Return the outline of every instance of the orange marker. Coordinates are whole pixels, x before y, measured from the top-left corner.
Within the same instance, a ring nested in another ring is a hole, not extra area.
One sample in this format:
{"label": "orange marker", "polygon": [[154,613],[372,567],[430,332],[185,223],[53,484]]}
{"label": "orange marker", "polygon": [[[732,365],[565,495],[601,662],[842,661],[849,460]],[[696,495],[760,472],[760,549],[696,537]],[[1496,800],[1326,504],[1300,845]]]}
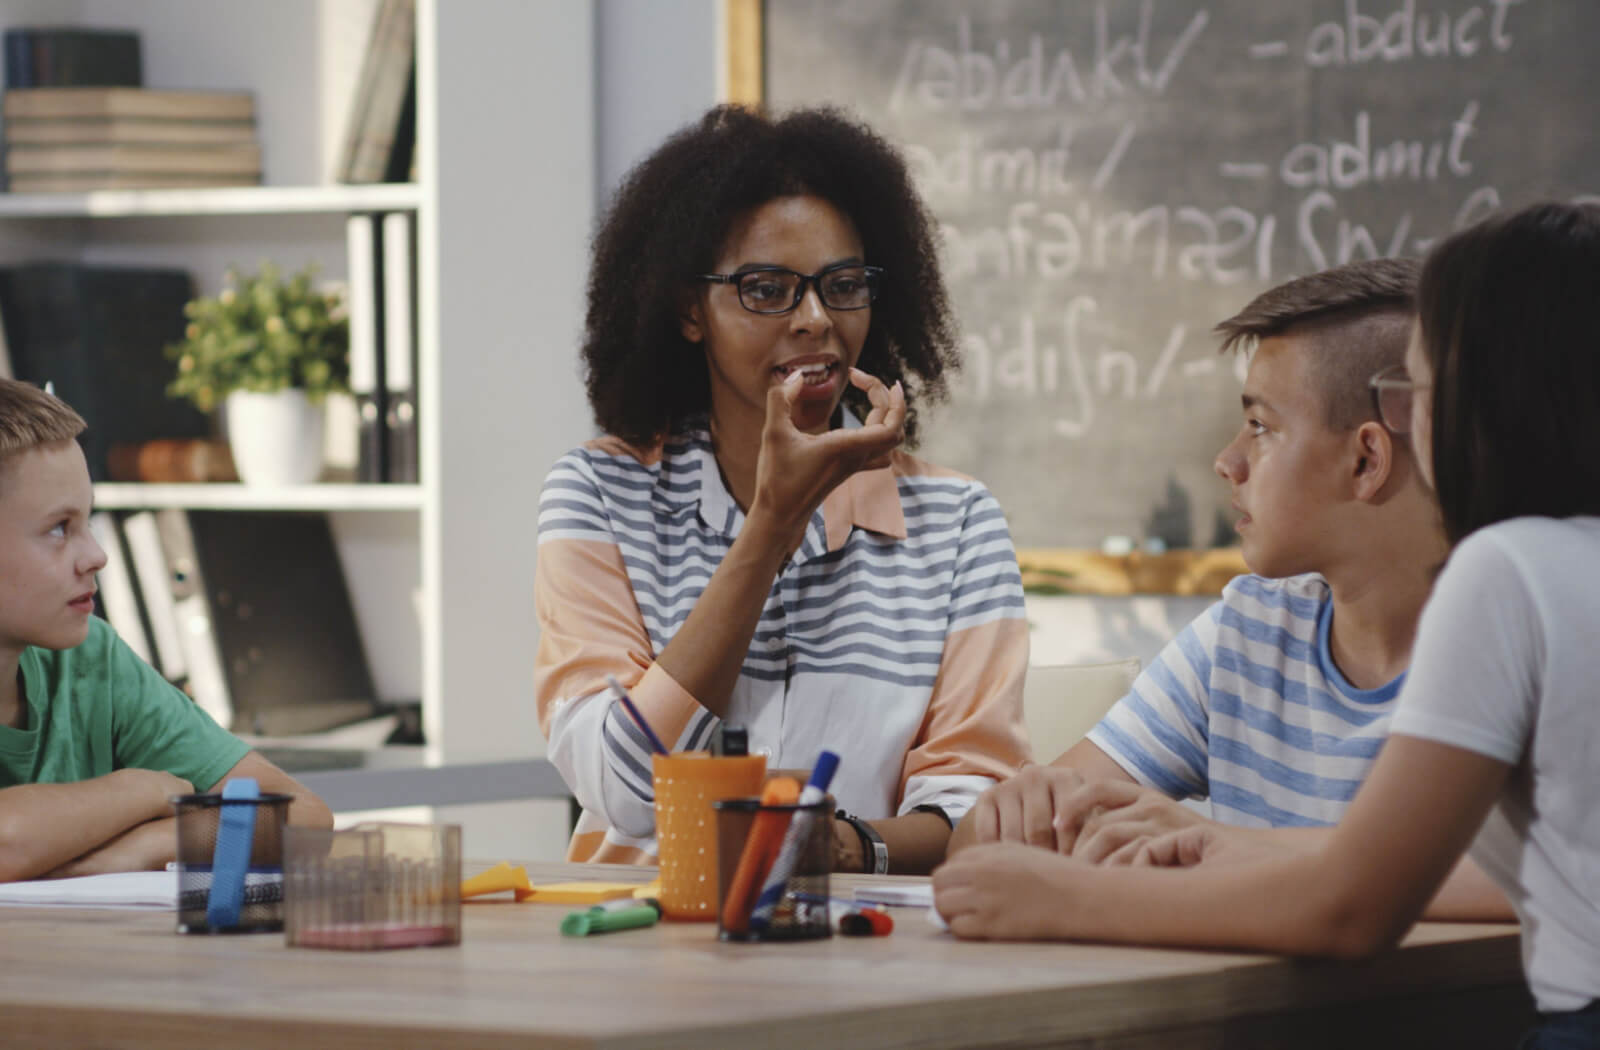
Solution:
{"label": "orange marker", "polygon": [[[732,933],[746,933],[752,904],[782,846],[789,820],[789,814],[763,811],[756,814],[723,906],[722,923],[724,929]],[[800,783],[790,777],[775,777],[764,785],[761,797],[762,806],[795,804],[799,799]]]}

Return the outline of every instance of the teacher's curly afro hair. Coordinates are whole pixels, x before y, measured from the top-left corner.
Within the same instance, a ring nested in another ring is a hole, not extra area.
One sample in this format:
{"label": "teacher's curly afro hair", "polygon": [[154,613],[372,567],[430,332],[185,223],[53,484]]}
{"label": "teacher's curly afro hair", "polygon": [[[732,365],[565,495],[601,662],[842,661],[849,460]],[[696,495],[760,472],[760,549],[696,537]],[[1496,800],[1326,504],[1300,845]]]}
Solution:
{"label": "teacher's curly afro hair", "polygon": [[[736,218],[778,197],[809,195],[824,199],[849,218],[862,239],[866,261],[885,270],[858,366],[889,385],[901,380],[907,397],[906,443],[915,444],[917,400],[938,401],[947,396],[946,371],[960,367],[956,330],[938,263],[934,226],[896,149],[869,128],[833,109],[800,109],[776,119],[738,107],[721,106],[675,134],[629,173],[603,218],[594,241],[582,355],[588,399],[599,428],[635,445],[648,445],[673,433],[685,420],[709,410],[709,377],[702,347],[685,340],[679,323],[697,275],[711,271]],[[865,396],[849,387],[845,396],[864,414]]]}

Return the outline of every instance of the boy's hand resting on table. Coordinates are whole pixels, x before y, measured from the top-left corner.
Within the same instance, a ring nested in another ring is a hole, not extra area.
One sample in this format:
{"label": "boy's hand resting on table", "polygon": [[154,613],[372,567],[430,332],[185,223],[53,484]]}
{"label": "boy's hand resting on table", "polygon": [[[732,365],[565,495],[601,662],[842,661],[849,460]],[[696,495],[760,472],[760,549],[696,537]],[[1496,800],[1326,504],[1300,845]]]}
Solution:
{"label": "boy's hand resting on table", "polygon": [[985,792],[973,806],[972,818],[976,843],[1015,842],[1051,850],[1096,863],[1113,858],[1118,852],[1146,838],[1205,822],[1204,818],[1155,790],[1125,781],[1103,780],[1087,781],[1074,769],[1052,766],[1027,766],[1015,776]]}
{"label": "boy's hand resting on table", "polygon": [[1126,863],[1131,852],[1146,840],[1178,830],[1213,823],[1204,817],[1156,790],[1127,782],[1097,781],[1068,792],[1058,800],[1053,823],[1058,850],[1091,863]]}
{"label": "boy's hand resting on table", "polygon": [[1027,765],[1012,777],[985,791],[974,804],[969,816],[978,844],[1013,842],[1068,853],[1072,847],[1072,840],[1061,841],[1054,824],[1058,809],[1072,793],[1085,786],[1085,779],[1075,770],[1053,766]]}

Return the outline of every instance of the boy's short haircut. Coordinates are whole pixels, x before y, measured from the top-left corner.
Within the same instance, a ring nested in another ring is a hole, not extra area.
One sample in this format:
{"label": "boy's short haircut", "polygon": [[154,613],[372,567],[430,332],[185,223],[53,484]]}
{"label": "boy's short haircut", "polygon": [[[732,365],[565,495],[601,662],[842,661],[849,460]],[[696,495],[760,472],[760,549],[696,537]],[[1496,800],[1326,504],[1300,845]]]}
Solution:
{"label": "boy's short haircut", "polygon": [[1327,425],[1334,430],[1348,430],[1374,418],[1367,380],[1381,369],[1402,363],[1412,328],[1420,261],[1407,258],[1388,258],[1349,263],[1284,283],[1257,296],[1243,310],[1217,325],[1213,331],[1222,338],[1221,352],[1252,348],[1265,338],[1291,334],[1312,343],[1311,372],[1325,403]]}
{"label": "boy's short haircut", "polygon": [[0,377],[0,468],[4,467],[14,456],[42,446],[74,439],[86,429],[86,424],[80,415],[60,399],[30,384]]}

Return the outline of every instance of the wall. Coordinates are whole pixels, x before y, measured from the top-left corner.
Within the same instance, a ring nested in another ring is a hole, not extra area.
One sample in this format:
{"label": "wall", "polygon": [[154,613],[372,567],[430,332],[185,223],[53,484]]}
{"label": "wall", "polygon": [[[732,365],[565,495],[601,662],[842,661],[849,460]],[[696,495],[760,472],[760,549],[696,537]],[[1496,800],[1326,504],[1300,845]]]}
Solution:
{"label": "wall", "polygon": [[675,129],[695,119],[717,101],[718,37],[721,19],[720,0],[598,0],[596,40],[597,190],[602,207],[626,171]]}

